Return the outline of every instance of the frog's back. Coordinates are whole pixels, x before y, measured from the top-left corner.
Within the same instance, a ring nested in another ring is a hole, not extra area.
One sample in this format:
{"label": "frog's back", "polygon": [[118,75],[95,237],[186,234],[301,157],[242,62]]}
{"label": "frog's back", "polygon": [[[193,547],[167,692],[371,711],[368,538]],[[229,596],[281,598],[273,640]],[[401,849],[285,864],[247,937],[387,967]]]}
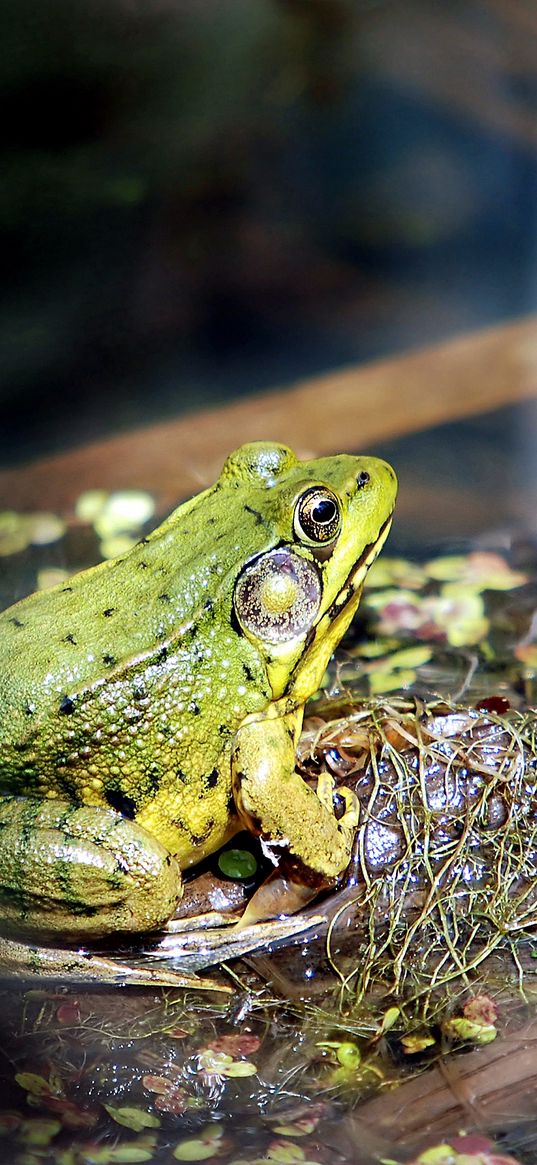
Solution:
{"label": "frog's back", "polygon": [[[109,723],[120,716],[132,733],[133,721],[139,724],[141,707],[144,724],[155,724],[155,707],[149,704],[166,688],[178,701],[181,685],[189,698],[197,683],[210,701],[215,657],[226,653],[237,662],[251,648],[243,639],[239,645],[230,623],[233,583],[243,550],[244,531],[232,506],[223,507],[216,487],[179,508],[170,518],[126,555],[81,573],[56,588],[29,596],[0,615],[0,774],[4,783],[18,770],[31,789],[34,765],[57,765],[69,755],[69,739],[79,738],[82,718],[91,741],[83,746],[93,750],[104,716]],[[269,537],[250,517],[249,546]],[[257,671],[255,704],[266,683],[255,660],[245,661]],[[100,703],[98,727],[90,708]],[[200,710],[192,696],[193,718]],[[9,782],[20,788],[20,781]]]}

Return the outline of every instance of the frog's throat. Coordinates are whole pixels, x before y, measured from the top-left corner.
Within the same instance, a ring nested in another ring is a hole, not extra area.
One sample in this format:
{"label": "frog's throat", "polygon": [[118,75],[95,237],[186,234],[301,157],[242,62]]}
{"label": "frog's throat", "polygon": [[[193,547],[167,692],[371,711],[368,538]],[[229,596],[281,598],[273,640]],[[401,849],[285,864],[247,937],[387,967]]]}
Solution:
{"label": "frog's throat", "polygon": [[297,703],[302,703],[313,695],[320,686],[330,658],[350,624],[358,607],[366,574],[387,539],[392,524],[393,510],[381,527],[378,537],[365,547],[359,559],[353,565],[340,591],[320,620],[310,631],[301,656],[290,675],[285,694]]}

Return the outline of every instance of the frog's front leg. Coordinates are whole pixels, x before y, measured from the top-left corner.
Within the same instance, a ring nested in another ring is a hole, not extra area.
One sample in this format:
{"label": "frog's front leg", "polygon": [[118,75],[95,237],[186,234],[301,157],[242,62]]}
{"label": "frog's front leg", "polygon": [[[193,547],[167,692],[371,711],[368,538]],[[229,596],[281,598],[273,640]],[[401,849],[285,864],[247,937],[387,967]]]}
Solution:
{"label": "frog's front leg", "polygon": [[173,913],[181,891],[181,876],[177,862],[161,844],[145,829],[112,810],[94,806],[75,807],[67,802],[8,796],[0,798],[0,907],[1,929],[10,933],[60,937],[73,941],[119,933],[148,932],[163,925]]}
{"label": "frog's front leg", "polygon": [[249,830],[268,840],[283,844],[305,869],[318,877],[320,882],[337,878],[349,864],[355,832],[360,817],[357,797],[347,788],[337,789],[345,803],[345,811],[338,820],[334,814],[331,785],[321,778],[317,793],[309,788],[295,769],[295,745],[302,723],[302,711],[277,716],[273,714],[274,705],[264,717],[253,716],[245,721],[237,733],[232,760],[233,790],[238,812]]}

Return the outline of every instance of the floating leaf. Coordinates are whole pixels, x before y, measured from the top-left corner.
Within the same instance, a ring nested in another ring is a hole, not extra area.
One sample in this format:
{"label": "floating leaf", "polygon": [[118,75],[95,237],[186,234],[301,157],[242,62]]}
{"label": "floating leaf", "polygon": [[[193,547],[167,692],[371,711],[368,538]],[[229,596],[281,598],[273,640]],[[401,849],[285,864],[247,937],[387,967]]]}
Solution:
{"label": "floating leaf", "polygon": [[259,1049],[261,1042],[260,1037],[252,1033],[246,1032],[242,1034],[231,1034],[224,1035],[213,1040],[209,1046],[216,1052],[223,1052],[232,1056],[251,1055]]}
{"label": "floating leaf", "polygon": [[190,1100],[184,1090],[178,1088],[157,1096],[155,1102],[155,1108],[160,1112],[176,1115],[182,1114],[190,1104]]}
{"label": "floating leaf", "polygon": [[80,1005],[76,999],[69,1002],[61,1004],[57,1009],[56,1014],[57,1021],[63,1026],[77,1026],[80,1022],[81,1018]]}
{"label": "floating leaf", "polygon": [[66,529],[66,525],[63,519],[54,513],[44,512],[39,512],[28,515],[28,534],[30,543],[37,546],[50,544],[58,540],[64,536]]}
{"label": "floating leaf", "polygon": [[375,641],[360,643],[356,646],[351,648],[351,654],[357,654],[360,660],[374,660],[386,655],[389,651],[387,644],[395,642],[378,637]]}
{"label": "floating leaf", "polygon": [[234,1061],[225,1071],[224,1075],[229,1078],[239,1078],[248,1077],[257,1074],[257,1069],[256,1065],[248,1061]]}
{"label": "floating leaf", "polygon": [[82,1159],[85,1165],[111,1165],[113,1148],[98,1146],[93,1147],[85,1145],[83,1149],[83,1154]]}
{"label": "floating leaf", "polygon": [[179,1142],[173,1152],[173,1158],[182,1161],[196,1161],[206,1160],[218,1153],[222,1147],[222,1138],[223,1130],[222,1126],[208,1126],[195,1138],[190,1138]]}
{"label": "floating leaf", "polygon": [[396,585],[406,588],[420,590],[428,579],[424,569],[415,563],[408,560],[383,556],[374,563],[368,573],[366,586],[368,590],[372,588],[383,588]]}
{"label": "floating leaf", "polygon": [[18,1130],[18,1137],[24,1144],[37,1147],[43,1146],[47,1146],[50,1142],[60,1131],[62,1127],[60,1121],[47,1118],[32,1118],[23,1121]]}
{"label": "floating leaf", "polygon": [[380,592],[368,597],[367,606],[377,612],[378,623],[376,629],[377,637],[389,639],[415,633],[424,622],[423,607],[424,600],[422,596],[411,592]]}
{"label": "floating leaf", "polygon": [[410,687],[416,679],[416,671],[409,669],[402,669],[392,672],[384,669],[369,675],[369,686],[371,694],[376,695],[386,694],[401,688]]}
{"label": "floating leaf", "polygon": [[424,1151],[417,1159],[414,1165],[456,1165],[456,1156],[451,1146],[447,1144],[440,1144]]}
{"label": "floating leaf", "polygon": [[70,576],[70,572],[65,569],[57,567],[49,567],[38,570],[37,577],[37,590],[46,590],[65,582]]}
{"label": "floating leaf", "polygon": [[345,1041],[340,1043],[336,1050],[336,1056],[339,1063],[344,1067],[348,1069],[353,1069],[358,1068],[361,1062],[361,1055],[360,1050],[354,1042],[349,1041]]}
{"label": "floating leaf", "polygon": [[497,1033],[496,1027],[492,1024],[479,1023],[479,1022],[462,1017],[455,1017],[445,1021],[442,1025],[442,1029],[445,1035],[456,1040],[468,1041],[481,1045],[485,1045],[495,1040]]}
{"label": "floating leaf", "polygon": [[464,1004],[463,1011],[465,1018],[486,1025],[494,1024],[498,1016],[498,1008],[496,1002],[489,996],[485,994],[481,994],[473,997]]}
{"label": "floating leaf", "polygon": [[112,535],[101,541],[100,546],[100,552],[103,559],[110,560],[128,552],[133,548],[137,541],[136,537],[126,534]]}
{"label": "floating leaf", "polygon": [[208,1159],[214,1156],[214,1147],[210,1144],[200,1139],[190,1139],[182,1142],[177,1145],[173,1152],[173,1156],[176,1160],[185,1161],[199,1161]]}
{"label": "floating leaf", "polygon": [[310,1120],[303,1118],[302,1120],[284,1125],[275,1125],[274,1130],[277,1134],[290,1137],[295,1136],[299,1137],[309,1135],[314,1131],[317,1123],[314,1119]]}
{"label": "floating leaf", "polygon": [[25,516],[16,513],[12,511],[0,512],[0,557],[6,557],[24,550],[29,544],[29,535],[28,524]]}
{"label": "floating leaf", "polygon": [[60,1150],[56,1149],[55,1161],[55,1165],[77,1165],[77,1158],[75,1155],[75,1150],[71,1148]]}
{"label": "floating leaf", "polygon": [[99,515],[104,509],[109,495],[107,491],[103,489],[95,489],[86,491],[79,496],[75,505],[75,511],[76,515],[82,522],[93,523]]}
{"label": "floating leaf", "polygon": [[112,1150],[109,1160],[112,1165],[139,1165],[152,1161],[154,1157],[153,1151],[135,1144],[119,1145]]}
{"label": "floating leaf", "polygon": [[433,1036],[429,1034],[420,1034],[416,1033],[411,1035],[401,1037],[401,1042],[405,1054],[410,1055],[418,1054],[427,1048],[435,1044],[435,1040]]}
{"label": "floating leaf", "polygon": [[117,1123],[134,1131],[140,1131],[145,1128],[156,1127],[160,1127],[160,1121],[158,1117],[142,1109],[128,1106],[117,1107],[107,1104],[102,1105],[112,1118]]}
{"label": "floating leaf", "polygon": [[427,576],[438,581],[459,580],[463,578],[467,572],[468,555],[445,555],[426,562],[424,568]]}
{"label": "floating leaf", "polygon": [[221,872],[227,877],[235,879],[250,879],[256,872],[258,864],[254,854],[249,851],[244,849],[231,848],[225,850],[219,855],[218,862],[218,866]]}
{"label": "floating leaf", "polygon": [[198,1058],[199,1070],[206,1073],[219,1075],[224,1074],[226,1069],[233,1063],[233,1057],[223,1052],[216,1052],[209,1048],[201,1052]]}
{"label": "floating leaf", "polygon": [[144,1075],[142,1078],[142,1085],[149,1091],[159,1094],[164,1094],[170,1091],[174,1086],[172,1082],[166,1077],[155,1075]]}
{"label": "floating leaf", "polygon": [[18,1128],[24,1118],[15,1112],[6,1111],[4,1112],[0,1112],[0,1136],[9,1134]]}
{"label": "floating leaf", "polygon": [[104,511],[109,523],[109,529],[122,530],[131,530],[143,525],[152,517],[155,511],[155,503],[151,495],[145,491],[133,489],[129,490],[116,491],[109,495],[104,507]]}
{"label": "floating leaf", "polygon": [[15,1082],[22,1088],[33,1096],[40,1096],[49,1095],[51,1092],[50,1082],[40,1075],[28,1072],[23,1072],[15,1075]]}
{"label": "floating leaf", "polygon": [[432,654],[432,650],[429,645],[419,644],[393,652],[386,658],[386,663],[389,667],[390,671],[402,668],[416,668],[422,666],[430,661]]}
{"label": "floating leaf", "polygon": [[515,657],[523,663],[525,664],[528,671],[537,671],[537,643],[533,643],[529,644],[523,644],[515,648],[514,653]]}
{"label": "floating leaf", "polygon": [[153,1160],[156,1148],[154,1140],[145,1138],[141,1138],[135,1142],[119,1144],[113,1147],[104,1147],[100,1145],[90,1146],[84,1146],[82,1152],[82,1160],[85,1165],[142,1165]]}
{"label": "floating leaf", "polygon": [[489,631],[489,621],[484,612],[484,604],[481,595],[466,591],[456,595],[443,595],[425,600],[423,608],[439,631],[443,631],[447,640],[454,647],[472,646],[484,639]]}
{"label": "floating leaf", "polygon": [[98,1113],[81,1109],[74,1103],[62,1097],[48,1097],[44,1099],[45,1106],[48,1110],[56,1113],[61,1121],[63,1127],[73,1130],[91,1129],[98,1123]]}
{"label": "floating leaf", "polygon": [[266,1154],[267,1160],[278,1162],[278,1165],[293,1165],[297,1162],[304,1163],[306,1156],[304,1150],[299,1146],[285,1141],[274,1141],[269,1144]]}
{"label": "floating leaf", "polygon": [[444,556],[426,563],[424,569],[430,578],[449,584],[457,583],[466,588],[471,587],[478,590],[509,590],[520,586],[527,582],[527,575],[521,572],[513,571],[504,558],[493,552],[478,551],[466,555]]}

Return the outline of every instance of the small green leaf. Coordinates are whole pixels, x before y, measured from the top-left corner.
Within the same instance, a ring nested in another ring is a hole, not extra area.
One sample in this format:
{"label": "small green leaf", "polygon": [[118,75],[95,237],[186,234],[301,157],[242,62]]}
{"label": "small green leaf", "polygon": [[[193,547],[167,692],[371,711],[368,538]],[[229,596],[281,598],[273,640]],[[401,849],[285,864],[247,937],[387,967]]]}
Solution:
{"label": "small green leaf", "polygon": [[379,1030],[381,1035],[383,1034],[391,1029],[400,1017],[401,1011],[397,1006],[392,1006],[385,1011]]}
{"label": "small green leaf", "polygon": [[225,1077],[238,1078],[248,1077],[257,1074],[257,1069],[256,1065],[248,1061],[234,1061],[225,1071]]}
{"label": "small green leaf", "polygon": [[139,1165],[152,1161],[154,1155],[152,1151],[138,1146],[134,1144],[125,1144],[116,1146],[111,1152],[110,1161],[111,1165]]}
{"label": "small green leaf", "polygon": [[439,581],[457,580],[463,577],[467,569],[467,556],[461,555],[449,556],[447,555],[425,563],[424,570],[429,577]]}
{"label": "small green leaf", "polygon": [[312,1120],[308,1121],[305,1117],[299,1120],[289,1124],[275,1125],[273,1131],[279,1135],[290,1137],[298,1137],[310,1135],[315,1130],[317,1121]]}
{"label": "small green leaf", "polygon": [[56,1165],[77,1165],[77,1161],[74,1149],[70,1148],[62,1150],[56,1150]]}
{"label": "small green leaf", "polygon": [[410,1055],[418,1054],[435,1044],[435,1040],[433,1036],[429,1034],[422,1034],[416,1033],[401,1037],[401,1041],[405,1054]]}
{"label": "small green leaf", "polygon": [[140,1131],[145,1128],[160,1126],[160,1120],[156,1116],[136,1107],[124,1106],[117,1108],[108,1104],[102,1105],[115,1122],[134,1131]]}
{"label": "small green leaf", "polygon": [[448,1037],[460,1040],[470,1041],[479,1045],[484,1045],[494,1041],[497,1036],[497,1030],[494,1024],[482,1023],[463,1017],[456,1017],[445,1021],[442,1025],[442,1029]]}
{"label": "small green leaf", "polygon": [[221,872],[227,877],[238,879],[247,879],[252,877],[256,873],[258,866],[256,858],[250,851],[234,848],[223,850],[218,859],[218,866]]}
{"label": "small green leaf", "polygon": [[269,1161],[273,1161],[278,1163],[278,1165],[294,1165],[299,1162],[305,1164],[305,1152],[301,1147],[288,1142],[273,1141],[268,1147],[266,1155]]}
{"label": "small green leaf", "polygon": [[369,688],[372,695],[382,695],[405,687],[409,687],[416,679],[416,671],[409,669],[401,669],[394,672],[380,670],[374,673],[369,676]]}
{"label": "small green leaf", "polygon": [[386,664],[390,671],[401,668],[416,668],[429,662],[432,655],[432,648],[428,645],[417,645],[394,652],[386,658]]}
{"label": "small green leaf", "polygon": [[32,1147],[47,1146],[50,1142],[61,1130],[62,1126],[59,1120],[44,1117],[42,1118],[31,1118],[22,1122],[18,1131],[18,1137],[24,1144]]}
{"label": "small green leaf", "polygon": [[360,1050],[354,1042],[350,1041],[323,1041],[315,1045],[321,1048],[335,1051],[338,1062],[346,1069],[359,1067],[361,1060],[361,1055]]}
{"label": "small green leaf", "polygon": [[84,1165],[110,1165],[112,1158],[112,1149],[110,1148],[97,1147],[93,1148],[92,1147],[84,1149],[82,1158]]}
{"label": "small green leaf", "polygon": [[49,1095],[51,1092],[50,1082],[42,1076],[28,1072],[23,1072],[15,1075],[15,1081],[19,1086],[32,1095],[37,1096]]}
{"label": "small green leaf", "polygon": [[215,1156],[215,1145],[198,1137],[197,1139],[190,1139],[180,1142],[173,1151],[173,1156],[176,1160],[183,1161],[200,1161],[208,1159]]}
{"label": "small green leaf", "polygon": [[447,1144],[440,1144],[424,1151],[419,1158],[419,1165],[456,1165],[457,1156],[451,1146]]}

